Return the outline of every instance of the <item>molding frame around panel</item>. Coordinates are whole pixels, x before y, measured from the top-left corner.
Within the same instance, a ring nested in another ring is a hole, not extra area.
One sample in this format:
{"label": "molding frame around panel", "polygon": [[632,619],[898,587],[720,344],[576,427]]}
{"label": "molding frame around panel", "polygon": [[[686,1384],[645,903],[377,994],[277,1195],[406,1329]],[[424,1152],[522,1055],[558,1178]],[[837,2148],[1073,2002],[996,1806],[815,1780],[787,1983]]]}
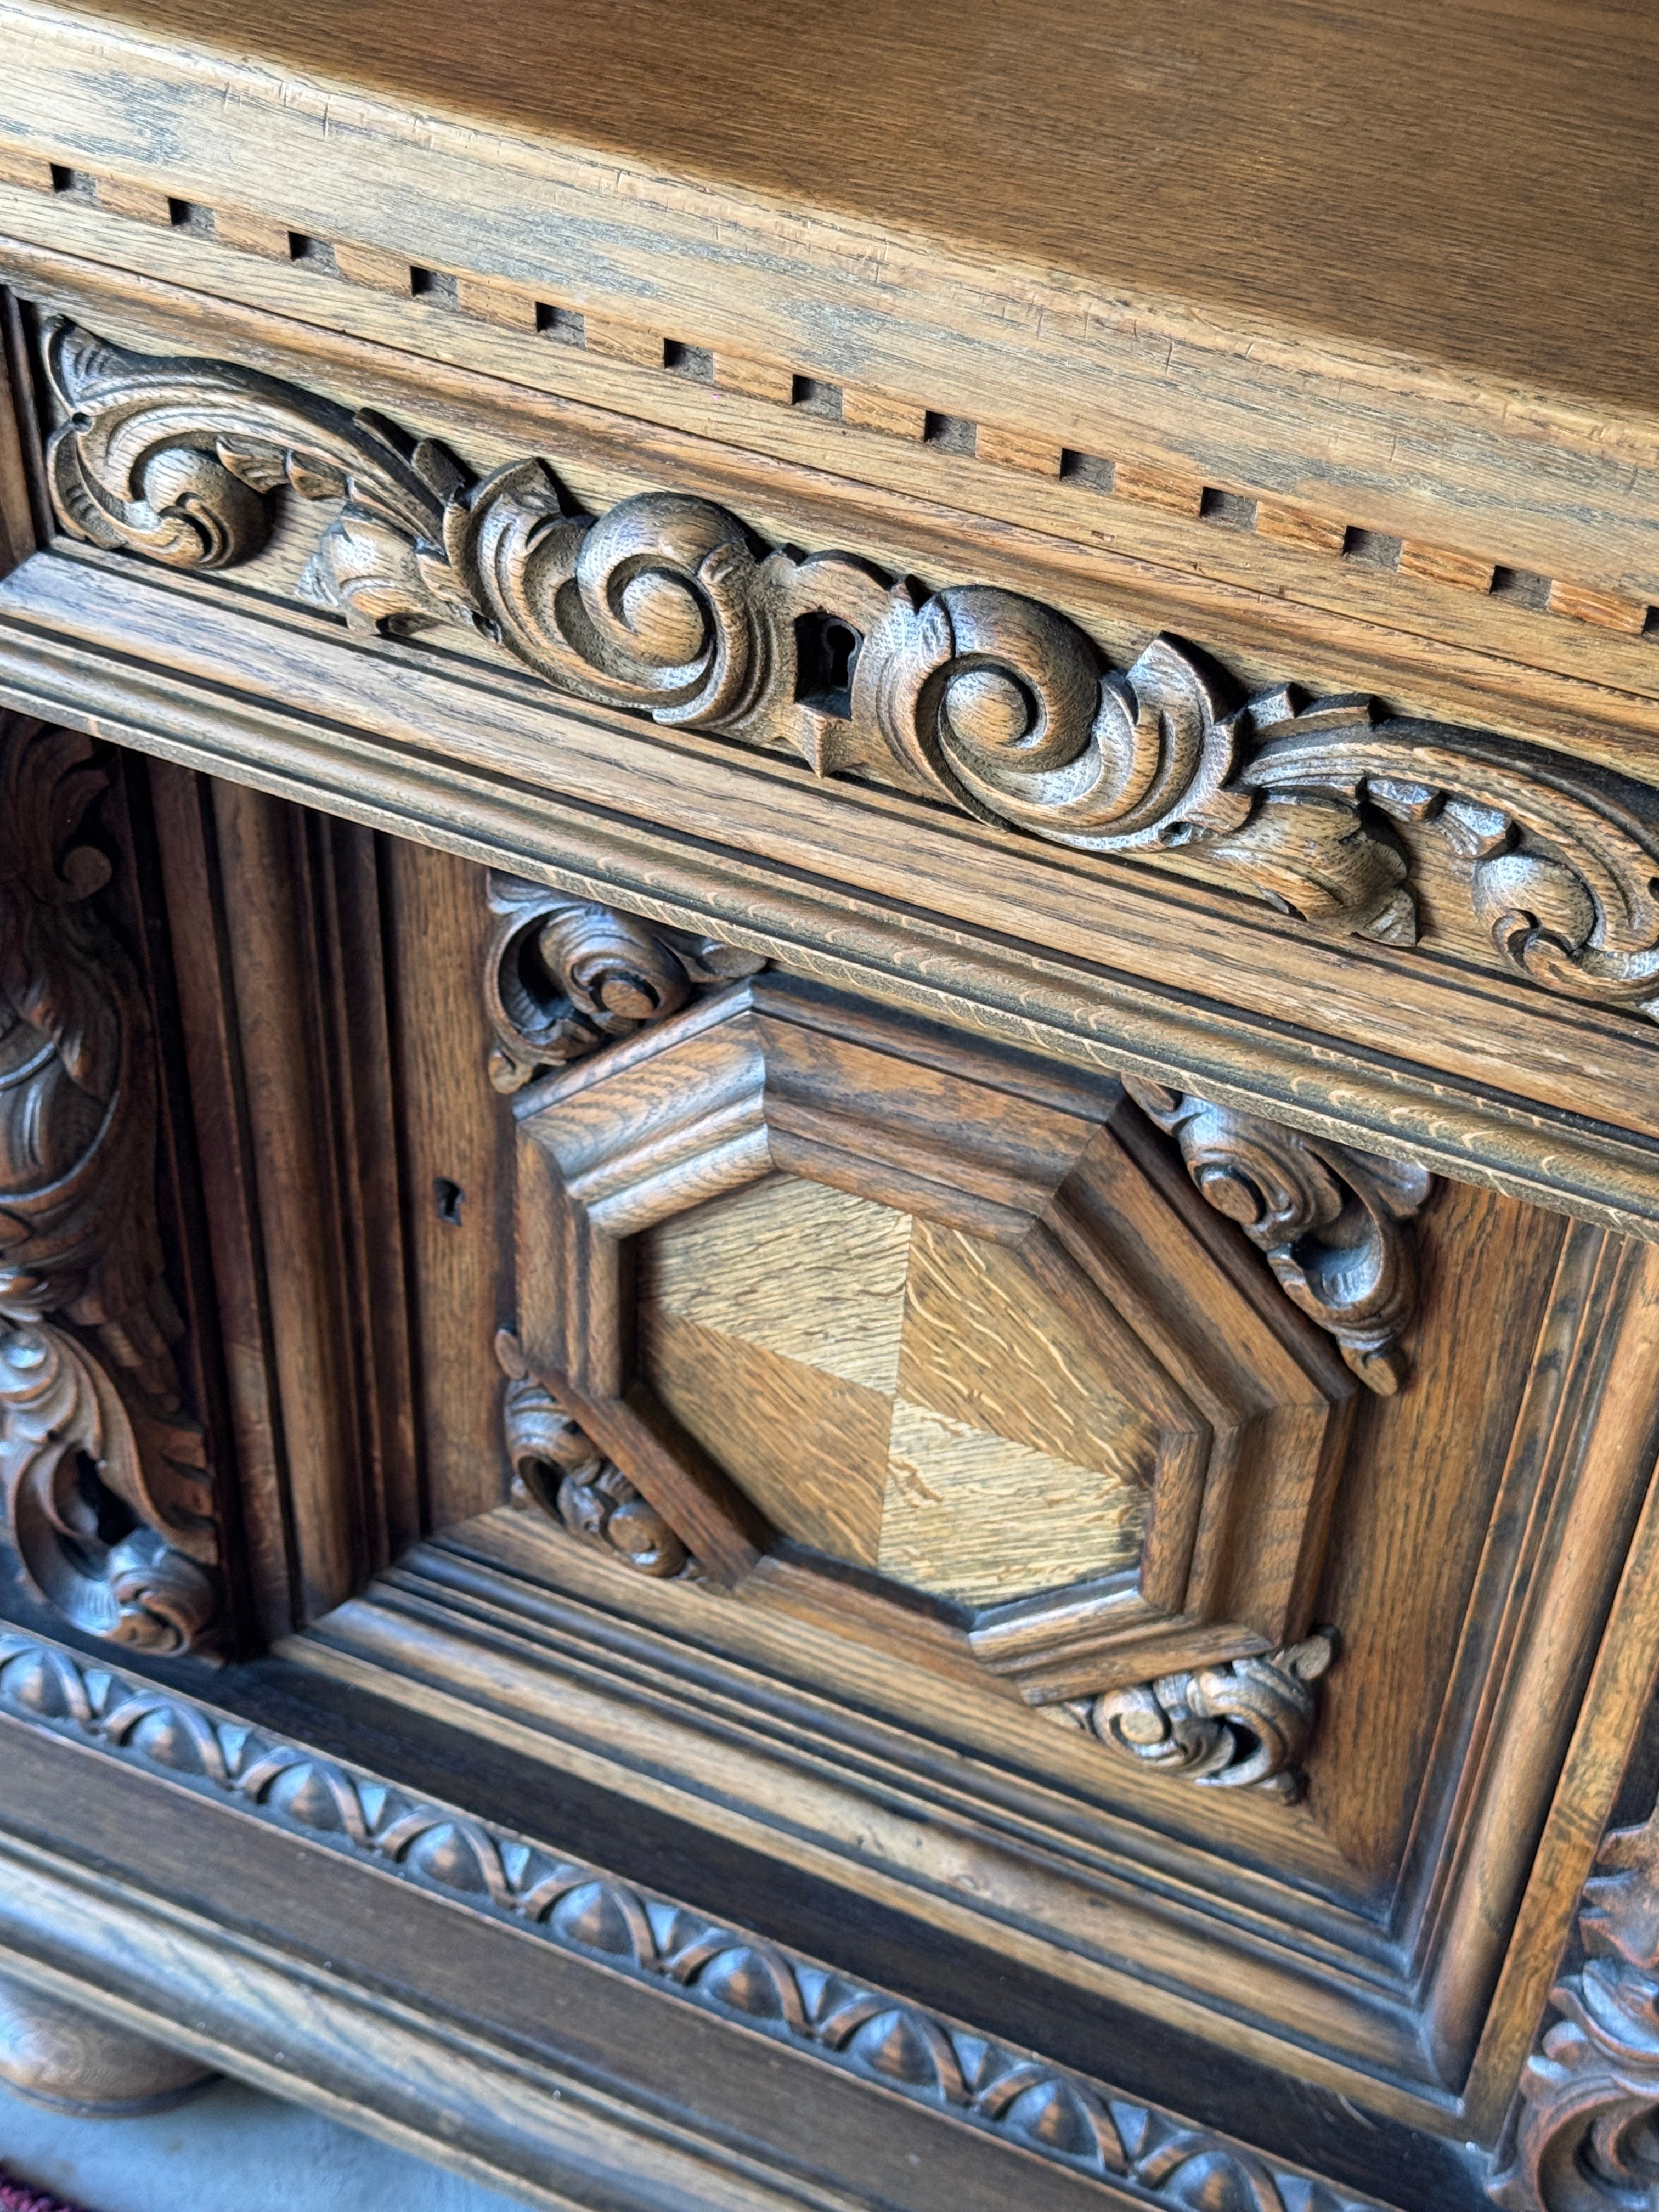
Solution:
{"label": "molding frame around panel", "polygon": [[47,336],[48,368],[67,416],[51,441],[48,477],[59,519],[76,536],[186,569],[228,568],[255,556],[270,535],[272,492],[337,504],[301,588],[362,631],[460,624],[481,629],[563,693],[805,759],[820,775],[851,774],[941,802],[977,819],[1092,853],[1188,853],[1316,927],[1403,945],[1415,941],[1418,904],[1397,823],[1431,829],[1468,868],[1473,914],[1512,972],[1594,1005],[1650,1013],[1659,1000],[1659,840],[1638,791],[1562,757],[1480,732],[1382,716],[1367,696],[1309,700],[1290,684],[1247,700],[1206,655],[1173,636],[1156,636],[1127,672],[1109,666],[1088,635],[1059,612],[1011,592],[975,585],[929,592],[844,555],[766,550],[733,514],[702,499],[657,492],[625,499],[599,519],[579,511],[544,461],[527,458],[478,481],[449,448],[234,365],[128,354],[63,322]]}
{"label": "molding frame around panel", "polygon": [[1370,2201],[1273,2163],[1238,2144],[972,2030],[792,1951],[606,1873],[145,1680],[87,1661],[47,1640],[0,1624],[0,1712],[236,1807],[240,1812],[443,1896],[451,1903],[648,1981],[665,1994],[739,2023],[1086,2177],[1129,2185],[1138,2200],[1173,2211],[1218,2188],[1264,2212],[1371,2212]]}

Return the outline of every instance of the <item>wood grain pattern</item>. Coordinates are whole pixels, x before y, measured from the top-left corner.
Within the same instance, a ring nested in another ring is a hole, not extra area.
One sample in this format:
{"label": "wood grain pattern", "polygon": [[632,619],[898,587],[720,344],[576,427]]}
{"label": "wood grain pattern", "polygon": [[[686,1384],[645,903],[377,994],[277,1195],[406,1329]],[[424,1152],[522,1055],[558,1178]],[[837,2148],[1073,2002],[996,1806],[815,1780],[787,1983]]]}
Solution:
{"label": "wood grain pattern", "polygon": [[786,1534],[927,1591],[981,1605],[1119,1570],[1139,1557],[1155,1450],[1152,1426],[1120,1395],[1098,1348],[1060,1310],[1015,1255],[835,1188],[776,1176],[682,1216],[652,1232],[640,1257],[638,1294],[643,1374]]}
{"label": "wood grain pattern", "polygon": [[[1242,45],[1210,26],[1191,46],[1064,5],[1041,9],[1018,37],[984,27],[810,40],[756,5],[724,25],[715,81],[744,86],[716,122],[662,89],[713,66],[706,45],[665,67],[660,11],[638,9],[621,30],[592,8],[540,59],[538,32],[515,24],[433,79],[442,38],[367,7],[346,27],[309,9],[248,47],[245,26],[206,0],[152,15],[114,4],[88,11],[19,2],[21,70],[7,129],[16,150],[62,161],[95,145],[109,167],[208,205],[224,175],[249,173],[293,228],[375,244],[427,267],[490,274],[603,315],[879,389],[916,386],[922,405],[996,422],[1006,412],[1007,332],[1020,331],[1024,428],[1097,451],[1108,418],[1128,425],[1141,459],[1321,505],[1334,483],[1370,511],[1341,517],[1432,540],[1450,514],[1504,506],[1569,526],[1534,457],[1559,451],[1601,495],[1580,510],[1581,581],[1613,588],[1635,567],[1652,576],[1632,457],[1650,441],[1638,328],[1645,240],[1621,184],[1656,64],[1651,42],[1624,15],[1597,19],[1597,40],[1619,60],[1593,98],[1568,64],[1569,18],[1542,13],[1528,40],[1506,42],[1474,6],[1390,38],[1361,21],[1259,9]],[[1206,184],[1164,191],[1160,167],[1076,127],[1056,88],[1092,80]],[[1194,84],[1224,88],[1237,113],[1297,108],[1273,145],[1217,152],[1200,131]],[[331,102],[344,99],[405,189],[381,196],[325,127]],[[1577,148],[1575,221],[1520,149],[1533,138]],[[1475,121],[1455,146],[1433,135],[1425,54]],[[951,118],[916,159],[891,160],[920,112]],[[1069,179],[1060,205],[1030,183],[1058,163]],[[1401,495],[1401,445],[1432,489]],[[174,122],[159,142],[148,120],[164,87]],[[1450,259],[1464,281],[1428,287],[1419,271]],[[70,72],[79,105],[65,114],[53,88]],[[852,82],[858,97],[825,101],[823,85]]]}
{"label": "wood grain pattern", "polygon": [[[150,750],[310,799],[324,791],[356,817],[487,860],[506,848],[574,891],[655,909],[752,945],[787,941],[810,973],[1090,1065],[1109,1062],[1378,1151],[1408,1145],[1419,1160],[1640,1230],[1650,1162],[1619,1133],[1650,1130],[1653,1117],[1645,1048],[1588,1012],[1551,1011],[1452,969],[1367,947],[1361,954],[1311,945],[1234,902],[1184,889],[1173,902],[1133,871],[1073,873],[993,857],[927,819],[794,783],[781,811],[776,771],[635,740],[592,711],[549,728],[508,691],[478,696],[420,660],[397,655],[395,697],[441,740],[444,759],[411,758],[404,712],[390,715],[385,671],[321,635],[300,656],[264,622],[193,601],[187,617],[114,573],[86,574],[46,557],[0,586],[0,672],[9,696],[86,718]],[[213,671],[230,660],[271,701],[299,681],[305,700],[282,710],[227,696]],[[109,678],[85,646],[145,652],[144,689]],[[886,900],[924,896],[933,916],[895,931]],[[1320,1082],[1310,1085],[1294,1023],[1319,1037]],[[595,819],[595,801],[645,816],[642,828]],[[1581,1108],[1589,1085],[1605,1127],[1587,1133]],[[327,699],[349,719],[319,726],[313,709]],[[1004,936],[1040,956],[1011,968]],[[62,627],[82,642],[54,647],[42,635]],[[720,846],[717,866],[696,839]]]}
{"label": "wood grain pattern", "polygon": [[420,1445],[428,1525],[442,1527],[499,1504],[502,1490],[494,1389],[479,1386],[494,1373],[493,1335],[511,1317],[512,1185],[509,1115],[487,1084],[479,1081],[490,1037],[475,983],[490,924],[476,871],[447,855],[389,840],[385,846],[390,986],[404,1232],[408,1241]]}
{"label": "wood grain pattern", "polygon": [[188,1403],[175,1352],[185,1328],[168,1289],[158,1205],[161,1117],[155,1007],[109,890],[120,833],[115,808],[104,826],[98,805],[112,781],[106,763],[83,738],[29,720],[0,716],[0,784],[5,797],[0,873],[0,1167],[4,1255],[0,1279],[0,1522],[31,1585],[81,1632],[149,1650],[179,1652],[206,1645],[223,1623],[219,1529],[223,1516],[203,1423]]}
{"label": "wood grain pattern", "polygon": [[[735,1583],[751,1575],[766,1536],[752,1507],[762,1498],[785,1528],[868,1556],[870,1382],[895,1372],[876,1561],[976,1606],[973,1653],[1039,1705],[1121,1686],[1161,1668],[1263,1651],[1304,1630],[1330,1493],[1347,1435],[1350,1387],[1261,1277],[1242,1274],[1192,1223],[1202,1205],[1171,1166],[1143,1164],[1119,1089],[1041,1074],[1028,1060],[762,975],[647,1019],[621,1041],[519,1089],[519,1294],[524,1364],[713,1573]],[[841,1324],[825,1333],[816,1273],[804,1321],[789,1318],[790,1289],[811,1267],[836,1294],[838,1250],[873,1318],[849,1363]],[[1012,1544],[990,1542],[964,1474],[969,1462],[1026,1490],[1032,1510]],[[906,1221],[904,1334],[926,1307],[908,1360],[892,1336],[900,1216],[914,1215],[959,1241],[930,1245],[924,1296]],[[819,1440],[836,1410],[823,1376],[858,1394],[851,1428],[860,1441],[848,1502]],[[632,1241],[646,1234],[643,1343],[662,1349],[661,1375],[631,1365]],[[722,1383],[745,1398],[733,1421],[750,1500],[720,1472]],[[810,1438],[804,1467],[767,1437],[780,1419]],[[840,1204],[767,1179],[780,1168],[846,1195]],[[650,1244],[689,1215],[684,1245],[658,1264]],[[1093,1401],[1093,1419],[1055,1418],[1080,1388]],[[779,1378],[790,1356],[814,1362],[810,1385]],[[606,944],[629,933],[611,916],[601,925]],[[941,1304],[962,1310],[957,1327],[941,1327]]]}
{"label": "wood grain pattern", "polygon": [[[1076,6],[797,22],[763,0],[693,23],[650,1],[498,16],[441,46],[429,0],[234,22],[222,0],[0,0],[0,274],[15,285],[0,453],[0,697],[159,755],[157,842],[137,817],[126,875],[169,1055],[161,1152],[211,1420],[234,1435],[233,1609],[287,1643],[225,1683],[236,1719],[34,1650],[6,1716],[0,1954],[185,2027],[212,2019],[258,2071],[277,2021],[320,2093],[544,2194],[624,2207],[1248,2202],[1263,2212],[1468,2212],[1554,1985],[1570,2017],[1530,2075],[1510,2201],[1531,2212],[1645,2187],[1646,2060],[1608,2027],[1649,2003],[1650,1948],[1626,1930],[1612,1979],[1559,1954],[1654,1680],[1659,1131],[1644,1013],[1659,1003],[1659,419],[1645,376],[1654,276],[1637,173],[1659,44],[1626,10],[1422,9],[1379,20],[1274,0],[1152,22]],[[180,368],[88,355],[51,397],[29,349],[54,312]],[[534,1928],[526,1905],[550,1832],[593,1847]],[[199,1243],[221,1283],[231,1419],[217,1412]],[[501,871],[483,1003],[477,860]],[[1201,2085],[1203,2130],[1159,2105],[1169,2082]],[[1272,2158],[1216,2136],[1243,2112]],[[1101,2050],[1139,2072],[1103,2098]],[[160,852],[168,927],[140,878]]]}
{"label": "wood grain pattern", "polygon": [[9,1977],[0,1976],[0,2081],[16,2093],[77,2118],[126,2118],[173,2109],[218,2078],[198,2060],[137,2036],[82,2008],[66,2004]]}
{"label": "wood grain pattern", "polygon": [[[57,1797],[46,1847],[0,1836],[0,1958],[34,1990],[91,2003],[128,2031],[233,2062],[238,2073],[281,2094],[352,2112],[380,2138],[424,2148],[438,2114],[438,2155],[553,2211],[598,2187],[621,2207],[689,2201],[720,2212],[830,2212],[872,2195],[928,2212],[997,2212],[1012,2189],[1034,2212],[1151,2203],[1176,2212],[1191,2190],[1221,2180],[1320,2212],[1382,2212],[1382,2197],[1327,2188],[1297,2163],[1190,2122],[1009,2039],[991,2039],[866,1977],[826,1976],[814,1957],[684,1905],[654,1887],[434,1796],[416,1803],[360,1764],[127,1676],[95,1679],[78,1717],[52,1711],[52,1692],[81,1680],[72,1654],[1,1632],[0,1719],[9,1773],[30,1796],[71,1746],[79,1787]],[[138,1837],[148,1883],[100,1884],[63,1846],[71,1820],[101,1845],[121,1831]],[[269,1924],[308,1908],[340,1929],[327,1963],[305,1958]],[[191,1861],[191,1904],[156,1893],[184,1856]],[[688,2093],[698,2109],[666,2129],[663,2105]],[[260,1915],[249,1911],[249,1867],[256,1869]],[[272,1771],[291,1784],[273,1804]]]}
{"label": "wood grain pattern", "polygon": [[1213,637],[1267,678],[1291,660],[1337,690],[1368,684],[1414,715],[1454,716],[1552,742],[1570,714],[1579,742],[1621,758],[1636,727],[1652,726],[1656,673],[1652,653],[1620,633],[1543,615],[1536,592],[1471,590],[1473,573],[1492,583],[1494,564],[1438,550],[1432,558],[1371,559],[1367,547],[1402,542],[1356,531],[1353,555],[1318,559],[1227,523],[1189,471],[1176,508],[1132,497],[1134,471],[1081,465],[1056,481],[988,468],[922,436],[921,410],[907,440],[863,433],[846,388],[841,422],[808,406],[764,407],[664,369],[647,379],[581,347],[520,336],[417,301],[392,310],[381,295],[342,284],[320,295],[309,268],[248,261],[191,234],[112,225],[83,199],[67,198],[46,207],[0,185],[8,264],[26,291],[138,345],[224,352],[356,398],[369,380],[388,410],[445,409],[429,427],[440,435],[511,422],[520,443],[544,444],[556,422],[560,451],[574,470],[620,459],[633,489],[641,457],[653,456],[655,477],[762,513],[791,541],[845,544],[854,518],[872,556],[898,569],[957,558],[967,542],[1017,590],[1032,584],[1085,620],[1111,620],[1125,600],[1164,622],[1180,606],[1182,627]]}

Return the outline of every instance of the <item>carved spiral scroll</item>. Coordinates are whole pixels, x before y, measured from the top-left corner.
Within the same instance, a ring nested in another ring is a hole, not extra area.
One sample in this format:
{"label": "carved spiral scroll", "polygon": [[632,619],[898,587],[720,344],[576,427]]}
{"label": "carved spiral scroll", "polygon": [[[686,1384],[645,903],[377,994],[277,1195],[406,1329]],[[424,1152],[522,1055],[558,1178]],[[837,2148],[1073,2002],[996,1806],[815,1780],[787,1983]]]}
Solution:
{"label": "carved spiral scroll", "polygon": [[184,1650],[204,1637],[214,1611],[215,1538],[202,1433],[183,1410],[171,1346],[182,1327],[166,1290],[155,1206],[156,1097],[151,1031],[142,984],[130,956],[95,902],[111,872],[108,859],[82,828],[106,781],[87,738],[16,717],[0,721],[0,1499],[21,1565],[40,1591],[82,1631],[153,1650]]}
{"label": "carved spiral scroll", "polygon": [[1322,1631],[1296,1645],[1266,1656],[1248,1657],[1042,1710],[1049,1717],[1080,1727],[1112,1751],[1158,1773],[1210,1787],[1255,1790],[1293,1802],[1306,1788],[1302,1765],[1318,1713],[1314,1686],[1328,1670],[1335,1653],[1331,1634]]}
{"label": "carved spiral scroll", "polygon": [[1543,987],[1606,1005],[1659,1012],[1659,835],[1645,803],[1591,768],[1481,733],[1385,718],[1363,696],[1307,700],[1289,685],[1248,699],[1203,653],[1164,634],[1121,671],[1064,614],[1009,591],[969,584],[929,592],[845,555],[769,550],[731,513],[704,500],[656,491],[628,497],[597,519],[581,511],[544,460],[526,458],[478,480],[447,448],[234,366],[127,354],[62,322],[49,330],[46,359],[64,417],[49,446],[48,479],[63,526],[97,544],[189,568],[226,568],[255,556],[269,539],[280,496],[335,505],[299,589],[362,631],[460,623],[477,628],[564,693],[798,756],[822,775],[853,772],[1048,840],[1097,852],[1175,853],[1246,882],[1281,908],[1322,927],[1408,946],[1417,936],[1407,831],[1443,832],[1466,872],[1472,909],[1506,964]]}
{"label": "carved spiral scroll", "polygon": [[[6,1516],[21,1560],[42,1593],[77,1629],[129,1646],[159,1652],[188,1650],[208,1628],[216,1610],[216,1593],[212,1576],[175,1542],[180,1536],[211,1554],[210,1523],[173,1531],[174,1544],[161,1533],[170,1515],[150,1487],[133,1421],[109,1376],[69,1335],[46,1323],[10,1328],[0,1335],[0,1413],[4,1424],[0,1455]],[[185,1484],[205,1485],[201,1435],[193,1425],[176,1417],[152,1424],[150,1456]]]}
{"label": "carved spiral scroll", "polygon": [[596,1446],[526,1365],[516,1338],[505,1330],[496,1338],[497,1356],[508,1379],[503,1408],[503,1432],[508,1458],[525,1497],[571,1534],[608,1551],[639,1571],[656,1578],[699,1578],[699,1568],[672,1528]]}
{"label": "carved spiral scroll", "polygon": [[1580,1970],[1565,1976],[1551,1994],[1559,2019],[1549,2027],[1524,2071],[1512,2155],[1490,2191],[1504,2212],[1621,2212],[1659,2203],[1659,1814],[1644,1826],[1612,1832],[1603,1844],[1577,1924],[1588,1960]]}
{"label": "carved spiral scroll", "polygon": [[489,896],[499,922],[485,965],[485,1006],[497,1039],[489,1062],[491,1081],[501,1091],[515,1091],[541,1072],[574,1060],[678,1011],[696,993],[758,972],[763,957],[692,933],[653,926],[599,904],[577,900],[524,879],[492,872]]}
{"label": "carved spiral scroll", "polygon": [[1376,1394],[1394,1395],[1405,1380],[1407,1362],[1400,1340],[1415,1314],[1419,1277],[1411,1222],[1429,1195],[1433,1178],[1421,1167],[1363,1152],[1132,1077],[1124,1086],[1148,1116],[1176,1139],[1194,1184],[1216,1210],[1235,1221],[1263,1254],[1282,1288],[1296,1305],[1335,1340],[1348,1366]]}

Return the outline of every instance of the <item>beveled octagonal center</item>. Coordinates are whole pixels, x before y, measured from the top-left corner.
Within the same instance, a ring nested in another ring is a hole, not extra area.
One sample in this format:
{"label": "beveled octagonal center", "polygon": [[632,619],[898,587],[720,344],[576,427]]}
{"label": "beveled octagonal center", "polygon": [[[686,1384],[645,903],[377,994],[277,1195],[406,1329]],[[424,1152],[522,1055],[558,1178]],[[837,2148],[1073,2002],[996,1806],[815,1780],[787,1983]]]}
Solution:
{"label": "beveled octagonal center", "polygon": [[817,1182],[775,1176],[664,1223],[641,1240],[638,1313],[643,1371],[673,1413],[786,1535],[920,1589],[979,1607],[1118,1571],[1136,1562],[1145,1534],[1156,1444],[1152,1425],[1118,1390],[1103,1354],[1045,1291],[1014,1251]]}

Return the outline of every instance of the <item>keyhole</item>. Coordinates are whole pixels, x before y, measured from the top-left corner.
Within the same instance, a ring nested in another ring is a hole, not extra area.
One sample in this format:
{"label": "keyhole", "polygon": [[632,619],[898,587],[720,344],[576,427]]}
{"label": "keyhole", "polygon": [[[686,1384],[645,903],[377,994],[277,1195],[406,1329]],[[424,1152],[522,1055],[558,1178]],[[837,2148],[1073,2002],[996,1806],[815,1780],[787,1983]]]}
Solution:
{"label": "keyhole", "polygon": [[853,626],[826,612],[817,611],[799,617],[796,623],[797,664],[797,696],[799,701],[838,719],[849,720],[852,714],[851,688],[853,673],[863,638]]}
{"label": "keyhole", "polygon": [[440,1220],[450,1225],[460,1226],[462,1219],[462,1206],[465,1194],[463,1187],[453,1180],[441,1176],[434,1179],[434,1199],[436,1212]]}

